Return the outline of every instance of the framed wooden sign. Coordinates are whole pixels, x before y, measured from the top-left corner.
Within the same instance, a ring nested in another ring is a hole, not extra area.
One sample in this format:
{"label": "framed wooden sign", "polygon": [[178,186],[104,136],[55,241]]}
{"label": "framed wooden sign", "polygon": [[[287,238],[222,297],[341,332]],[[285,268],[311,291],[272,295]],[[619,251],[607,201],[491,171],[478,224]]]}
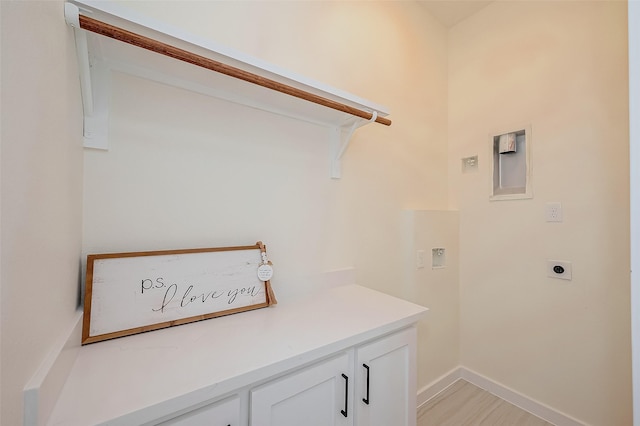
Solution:
{"label": "framed wooden sign", "polygon": [[260,242],[252,246],[102,254],[87,255],[82,345],[86,344],[245,311],[269,306],[277,303],[269,281],[271,264],[266,258],[266,247]]}

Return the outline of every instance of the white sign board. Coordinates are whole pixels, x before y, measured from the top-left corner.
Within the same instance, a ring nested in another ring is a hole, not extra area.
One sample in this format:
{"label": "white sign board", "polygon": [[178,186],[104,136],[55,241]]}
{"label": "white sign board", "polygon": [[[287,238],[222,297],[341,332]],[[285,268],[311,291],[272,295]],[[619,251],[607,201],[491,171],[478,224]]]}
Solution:
{"label": "white sign board", "polygon": [[262,282],[257,271],[264,263],[266,252],[261,242],[253,246],[94,255],[88,255],[82,344],[114,338],[268,306],[276,302],[268,280]]}

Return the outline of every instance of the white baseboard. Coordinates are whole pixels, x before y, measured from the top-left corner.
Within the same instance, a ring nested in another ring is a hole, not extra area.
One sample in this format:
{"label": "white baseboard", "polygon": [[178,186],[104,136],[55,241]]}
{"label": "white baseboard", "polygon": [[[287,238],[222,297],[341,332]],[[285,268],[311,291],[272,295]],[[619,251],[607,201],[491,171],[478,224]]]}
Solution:
{"label": "white baseboard", "polygon": [[450,386],[462,377],[462,367],[457,367],[433,381],[418,391],[417,406],[420,407],[441,392]]}
{"label": "white baseboard", "polygon": [[75,315],[69,330],[62,334],[37,371],[24,388],[23,395],[24,402],[23,417],[24,426],[37,426],[44,425],[56,404],[57,399],[73,365],[80,347],[83,315],[80,309]]}
{"label": "white baseboard", "polygon": [[458,380],[462,379],[481,388],[522,409],[544,420],[557,426],[587,426],[586,424],[575,419],[546,405],[527,397],[520,393],[464,367],[460,366],[452,370],[423,388],[418,393],[418,406],[422,405]]}

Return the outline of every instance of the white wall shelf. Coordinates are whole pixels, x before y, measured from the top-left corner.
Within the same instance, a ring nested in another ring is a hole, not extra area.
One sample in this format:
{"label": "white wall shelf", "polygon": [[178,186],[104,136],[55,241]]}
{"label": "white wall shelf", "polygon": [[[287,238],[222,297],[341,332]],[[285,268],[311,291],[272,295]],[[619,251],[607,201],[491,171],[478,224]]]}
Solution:
{"label": "white wall shelf", "polygon": [[137,14],[114,3],[89,0],[75,0],[65,4],[65,20],[74,28],[80,76],[84,115],[84,145],[88,148],[108,150],[108,121],[111,72],[120,72],[255,108],[333,128],[333,162],[331,166],[331,176],[338,179],[341,174],[340,161],[356,128],[374,122],[390,126],[391,121],[385,118],[389,113],[385,107],[310,79],[279,68],[273,65]]}

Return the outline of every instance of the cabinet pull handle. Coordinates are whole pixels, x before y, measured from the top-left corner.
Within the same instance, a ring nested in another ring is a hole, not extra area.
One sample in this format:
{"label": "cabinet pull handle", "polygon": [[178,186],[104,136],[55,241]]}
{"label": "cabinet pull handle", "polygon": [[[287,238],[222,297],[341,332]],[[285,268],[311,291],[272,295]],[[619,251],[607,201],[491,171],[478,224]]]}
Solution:
{"label": "cabinet pull handle", "polygon": [[341,410],[341,413],[345,418],[348,417],[348,384],[349,380],[347,375],[343,374],[342,375],[342,376],[345,380],[345,399],[344,410]]}
{"label": "cabinet pull handle", "polygon": [[366,404],[369,405],[369,400],[370,376],[370,371],[369,366],[363,363],[363,367],[365,368],[367,373],[366,380],[366,397],[361,400]]}

